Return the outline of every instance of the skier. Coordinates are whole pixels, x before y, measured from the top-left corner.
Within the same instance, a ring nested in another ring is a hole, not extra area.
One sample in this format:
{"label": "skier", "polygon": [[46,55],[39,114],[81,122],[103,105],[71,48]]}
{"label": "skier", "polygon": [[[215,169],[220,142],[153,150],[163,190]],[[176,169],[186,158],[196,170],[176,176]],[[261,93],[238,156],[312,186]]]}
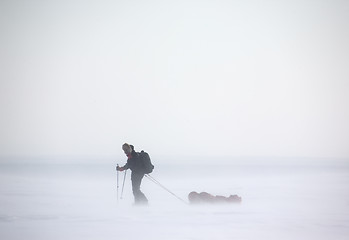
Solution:
{"label": "skier", "polygon": [[135,203],[137,205],[146,205],[148,202],[148,200],[144,194],[140,189],[141,183],[145,173],[147,172],[145,169],[144,162],[141,154],[146,152],[139,153],[135,151],[133,146],[128,144],[129,143],[122,144],[122,148],[124,152],[128,158],[127,163],[122,167],[117,166],[117,171],[123,171],[129,169],[132,171],[131,175],[132,189],[134,197]]}

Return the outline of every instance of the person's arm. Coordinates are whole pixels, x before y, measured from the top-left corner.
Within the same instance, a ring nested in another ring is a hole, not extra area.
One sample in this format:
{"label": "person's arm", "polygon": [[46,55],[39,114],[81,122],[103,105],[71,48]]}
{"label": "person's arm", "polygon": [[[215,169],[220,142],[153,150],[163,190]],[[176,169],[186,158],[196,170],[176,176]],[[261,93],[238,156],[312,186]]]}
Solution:
{"label": "person's arm", "polygon": [[122,167],[117,166],[117,170],[119,171],[123,171],[129,169],[129,165],[128,162]]}

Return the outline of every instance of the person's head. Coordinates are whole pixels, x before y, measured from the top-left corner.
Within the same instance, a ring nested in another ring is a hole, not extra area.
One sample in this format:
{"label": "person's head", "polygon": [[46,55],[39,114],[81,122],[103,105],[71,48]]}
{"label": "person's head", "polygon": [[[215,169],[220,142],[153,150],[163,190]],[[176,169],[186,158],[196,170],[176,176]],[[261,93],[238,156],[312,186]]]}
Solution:
{"label": "person's head", "polygon": [[127,155],[131,154],[133,150],[131,146],[132,145],[127,144],[129,143],[124,143],[122,146],[122,148],[125,154]]}

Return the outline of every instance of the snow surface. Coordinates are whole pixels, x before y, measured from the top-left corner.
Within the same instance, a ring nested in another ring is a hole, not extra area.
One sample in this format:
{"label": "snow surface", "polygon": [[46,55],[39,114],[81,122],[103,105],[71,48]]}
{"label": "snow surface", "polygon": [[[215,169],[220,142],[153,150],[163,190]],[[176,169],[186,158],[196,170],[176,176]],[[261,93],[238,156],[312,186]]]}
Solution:
{"label": "snow surface", "polygon": [[[142,184],[142,189],[150,201],[149,207],[134,206],[130,182],[130,172],[127,172],[123,199],[116,200],[116,178],[115,165],[111,164],[31,164],[2,164],[0,172],[0,238],[8,240],[23,239],[49,240],[62,239],[66,240],[113,239],[160,239],[274,239],[346,239],[349,235],[349,171],[348,164],[337,165],[333,164],[254,164],[232,163],[221,166],[201,165],[164,165],[157,164],[152,176],[177,195],[187,201],[187,196],[190,191],[206,191],[215,195],[224,195],[237,194],[242,197],[242,203],[229,205],[203,205],[195,206],[183,203],[145,177]],[[119,173],[120,195],[124,173]]]}

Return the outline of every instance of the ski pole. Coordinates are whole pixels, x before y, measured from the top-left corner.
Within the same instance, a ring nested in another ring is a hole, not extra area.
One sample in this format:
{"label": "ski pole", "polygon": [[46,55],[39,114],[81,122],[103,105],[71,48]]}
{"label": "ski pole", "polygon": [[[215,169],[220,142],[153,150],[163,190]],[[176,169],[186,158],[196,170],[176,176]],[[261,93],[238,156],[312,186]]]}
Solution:
{"label": "ski pole", "polygon": [[119,201],[119,171],[118,170],[119,166],[118,163],[116,168],[117,174],[117,204]]}
{"label": "ski pole", "polygon": [[120,200],[121,198],[122,200],[123,194],[125,181],[127,169],[126,168],[124,175],[122,187]]}

